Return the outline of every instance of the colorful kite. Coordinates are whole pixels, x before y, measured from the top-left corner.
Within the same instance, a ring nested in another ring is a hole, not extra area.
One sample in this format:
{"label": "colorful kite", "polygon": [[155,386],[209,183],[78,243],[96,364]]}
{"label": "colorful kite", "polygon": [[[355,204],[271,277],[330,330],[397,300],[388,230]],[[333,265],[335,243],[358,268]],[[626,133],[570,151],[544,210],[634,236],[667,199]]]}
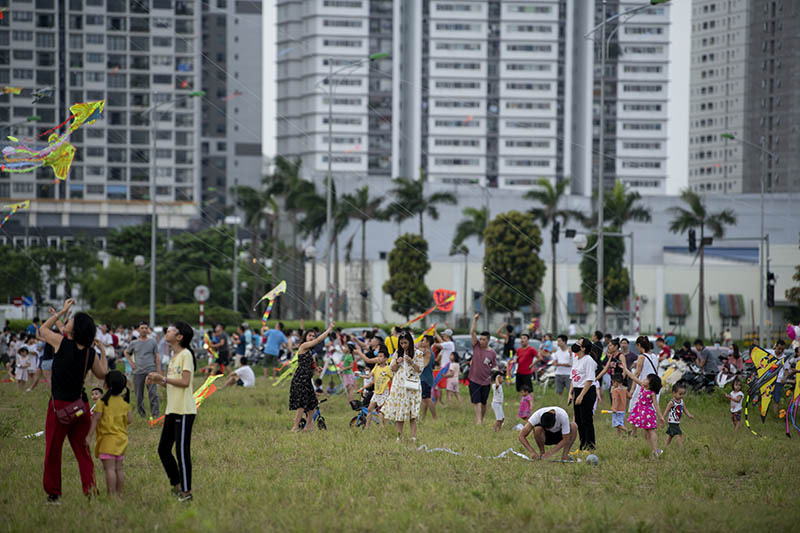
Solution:
{"label": "colorful kite", "polygon": [[3,94],[9,94],[20,95],[23,88],[19,87],[15,87],[5,86],[3,89]]}
{"label": "colorful kite", "polygon": [[434,293],[434,297],[435,305],[420,315],[412,319],[401,327],[406,327],[415,322],[417,322],[437,309],[443,312],[451,312],[455,301],[457,292],[453,291],[449,291],[444,289],[437,289]]}
{"label": "colorful kite", "polygon": [[9,209],[12,211],[5,216],[0,224],[1,229],[4,225],[10,218],[13,215],[20,209],[28,209],[30,206],[30,200],[26,200],[21,202],[13,204],[3,206],[3,209]]}
{"label": "colorful kite", "polygon": [[[199,388],[194,391],[193,396],[198,409],[205,399],[217,391],[217,387],[213,383],[218,379],[224,377],[224,374],[217,374],[215,375],[209,375],[203,384]],[[151,428],[160,423],[162,424],[165,417],[163,414],[162,416],[154,420],[150,418],[149,424]]]}
{"label": "colorful kite", "polygon": [[0,8],[0,20],[2,20],[4,16],[4,12],[8,9],[7,7],[4,7]]}
{"label": "colorful kite", "polygon": [[54,89],[51,85],[50,87],[46,87],[33,92],[31,96],[33,96],[32,103],[36,103],[42,99],[51,97]]}
{"label": "colorful kite", "polygon": [[234,92],[233,93],[222,98],[223,101],[228,101],[233,98],[242,95],[242,92],[238,90],[234,90]]}
{"label": "colorful kite", "polygon": [[754,435],[759,436],[751,427],[749,421],[749,407],[752,402],[753,405],[760,404],[760,411],[762,422],[764,422],[772,396],[774,385],[780,369],[777,358],[763,349],[757,346],[753,346],[750,353],[750,357],[756,369],[756,374],[748,379],[744,406],[745,416],[745,423],[747,427]]}
{"label": "colorful kite", "polygon": [[262,323],[265,325],[270,314],[275,300],[278,296],[286,292],[287,287],[285,279],[268,292],[257,302],[253,309],[255,310],[260,303],[266,299],[268,301],[268,305],[262,317]]}
{"label": "colorful kite", "polygon": [[93,102],[75,104],[70,107],[71,115],[61,124],[45,132],[39,136],[44,136],[64,126],[68,121],[73,120],[66,132],[60,136],[54,132],[48,139],[48,144],[44,149],[34,150],[21,144],[17,146],[7,146],[2,149],[3,163],[0,167],[0,171],[11,172],[29,172],[41,167],[49,166],[53,168],[56,177],[60,180],[65,180],[69,172],[75,153],[75,147],[67,141],[71,134],[84,125],[91,125],[102,116],[105,100]]}
{"label": "colorful kite", "polygon": [[204,332],[204,342],[203,347],[213,356],[215,360],[218,358],[218,354],[216,350],[211,345],[211,340],[209,337],[207,332]]}

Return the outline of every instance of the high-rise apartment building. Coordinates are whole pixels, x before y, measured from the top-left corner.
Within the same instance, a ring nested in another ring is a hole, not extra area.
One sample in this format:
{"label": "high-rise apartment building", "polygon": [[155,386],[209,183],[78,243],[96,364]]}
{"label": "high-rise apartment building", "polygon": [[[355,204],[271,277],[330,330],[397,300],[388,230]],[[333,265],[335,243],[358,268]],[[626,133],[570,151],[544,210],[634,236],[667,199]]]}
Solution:
{"label": "high-rise apartment building", "polygon": [[219,220],[223,215],[225,206],[231,204],[230,191],[236,185],[260,188],[263,161],[262,150],[262,0],[235,1],[211,0],[202,4],[202,84],[206,94],[202,104],[201,143],[201,197],[203,218],[208,221]]}
{"label": "high-rise apartment building", "polygon": [[[763,177],[765,192],[786,192],[800,190],[800,179],[795,170],[800,162],[800,155],[796,148],[800,142],[800,134],[796,127],[800,113],[797,97],[800,92],[800,84],[795,73],[800,67],[796,50],[798,39],[796,28],[800,20],[800,7],[794,2],[763,0],[701,0],[693,3],[692,24],[692,58],[689,180],[693,191],[715,194],[759,193]],[[723,137],[727,132],[758,147]],[[761,148],[775,156],[761,158]]]}
{"label": "high-rise apartment building", "polygon": [[[572,180],[573,193],[590,194],[592,179],[592,106],[593,44],[583,37],[594,24],[595,2],[564,1],[411,0],[400,2],[345,0],[278,1],[278,154],[302,159],[305,171],[319,177],[327,171],[328,112],[332,112],[332,170],[344,176],[417,176],[423,171],[430,181],[509,188],[529,188],[541,177]],[[669,20],[666,6],[654,6],[625,22],[612,40],[618,51],[608,65],[607,127],[608,183],[618,176],[632,187],[652,193],[663,192],[665,176]],[[642,5],[646,0],[613,1],[608,13]],[[328,57],[333,57],[333,108],[328,110]],[[392,51],[392,58],[368,62],[369,53]],[[616,117],[624,118],[617,136]]]}
{"label": "high-rise apartment building", "polygon": [[[22,89],[20,94],[0,94],[0,127],[4,139],[11,134],[30,146],[44,147],[46,140],[40,135],[65,120],[73,103],[105,99],[104,117],[91,126],[84,126],[69,138],[77,149],[70,174],[64,182],[55,182],[51,168],[41,168],[31,173],[0,173],[0,198],[13,200],[32,199],[31,208],[14,216],[4,228],[18,241],[22,224],[28,224],[30,238],[43,244],[57,245],[59,240],[81,232],[101,236],[112,228],[149,221],[150,210],[150,183],[154,175],[160,227],[186,228],[199,216],[200,186],[200,120],[201,98],[189,96],[203,87],[201,76],[201,3],[188,0],[13,0],[0,0],[0,6],[9,7],[0,23],[0,85]],[[42,91],[43,97],[33,98],[36,91]]]}

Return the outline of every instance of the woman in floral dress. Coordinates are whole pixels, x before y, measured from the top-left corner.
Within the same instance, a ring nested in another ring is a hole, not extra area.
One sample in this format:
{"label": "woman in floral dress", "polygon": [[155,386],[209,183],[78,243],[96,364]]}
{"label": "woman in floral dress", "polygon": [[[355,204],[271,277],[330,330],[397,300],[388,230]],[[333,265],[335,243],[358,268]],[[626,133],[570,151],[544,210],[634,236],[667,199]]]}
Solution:
{"label": "woman in floral dress", "polygon": [[[393,374],[392,386],[389,398],[382,411],[387,419],[394,421],[398,434],[398,440],[402,437],[404,422],[409,420],[411,441],[416,441],[416,422],[420,412],[421,398],[420,375],[423,369],[423,352],[415,349],[413,339],[409,333],[405,332],[398,338],[398,348],[394,355],[391,367]],[[416,382],[416,389],[411,388],[406,384],[406,380]]]}
{"label": "woman in floral dress", "polygon": [[332,322],[326,331],[317,336],[313,330],[309,330],[304,333],[302,338],[304,342],[299,346],[297,354],[298,363],[291,382],[289,401],[289,409],[296,412],[292,429],[293,433],[298,431],[300,421],[304,415],[308,418],[305,427],[305,431],[312,431],[315,426],[312,419],[313,414],[318,405],[318,401],[313,386],[313,356],[311,349],[325,339],[335,327]]}

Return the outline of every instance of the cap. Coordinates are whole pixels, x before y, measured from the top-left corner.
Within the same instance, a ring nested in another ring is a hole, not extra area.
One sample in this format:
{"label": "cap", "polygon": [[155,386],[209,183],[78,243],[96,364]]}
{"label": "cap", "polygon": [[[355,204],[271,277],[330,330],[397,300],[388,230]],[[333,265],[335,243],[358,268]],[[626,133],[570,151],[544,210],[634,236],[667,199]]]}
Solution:
{"label": "cap", "polygon": [[445,335],[452,337],[453,333],[452,329],[448,329],[450,328],[446,329],[442,332]]}

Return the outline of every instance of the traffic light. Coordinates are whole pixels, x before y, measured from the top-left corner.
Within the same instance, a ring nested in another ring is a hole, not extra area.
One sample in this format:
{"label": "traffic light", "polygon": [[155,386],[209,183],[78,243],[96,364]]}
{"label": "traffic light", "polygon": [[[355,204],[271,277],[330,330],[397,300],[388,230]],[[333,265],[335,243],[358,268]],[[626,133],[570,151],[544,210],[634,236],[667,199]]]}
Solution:
{"label": "traffic light", "polygon": [[696,233],[694,229],[690,228],[688,231],[688,239],[689,251],[690,253],[694,253],[697,249],[696,238]]}
{"label": "traffic light", "polygon": [[553,244],[557,244],[559,241],[560,226],[560,222],[556,221],[554,221],[552,225],[551,232],[551,239]]}
{"label": "traffic light", "polygon": [[767,307],[775,307],[775,290],[776,278],[775,274],[771,272],[767,272]]}

